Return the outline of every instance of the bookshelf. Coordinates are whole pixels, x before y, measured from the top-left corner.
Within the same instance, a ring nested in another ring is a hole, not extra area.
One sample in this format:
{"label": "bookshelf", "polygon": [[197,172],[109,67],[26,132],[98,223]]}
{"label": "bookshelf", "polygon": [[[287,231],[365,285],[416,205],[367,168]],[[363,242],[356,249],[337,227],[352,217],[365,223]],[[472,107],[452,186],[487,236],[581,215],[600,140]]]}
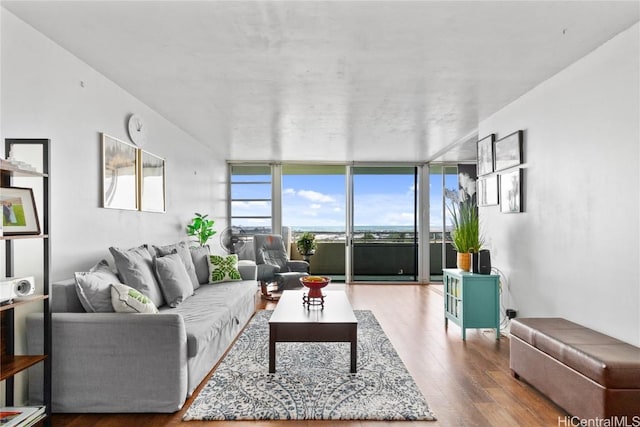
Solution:
{"label": "bookshelf", "polygon": [[[42,263],[38,272],[42,275],[28,274],[42,278],[42,288],[40,292],[36,282],[36,295],[2,302],[0,306],[0,380],[5,381],[5,401],[2,410],[9,410],[22,413],[10,425],[25,426],[38,425],[51,426],[51,315],[49,295],[50,269],[50,183],[49,179],[50,161],[49,151],[50,139],[5,139],[5,157],[8,157],[14,148],[39,149],[42,156],[42,173],[0,158],[0,188],[13,187],[13,179],[17,177],[28,177],[34,180],[22,180],[20,188],[35,187],[42,190],[38,215],[41,234],[0,235],[0,242],[4,241],[4,269],[5,277],[14,277],[16,261],[24,259],[29,260],[25,264],[31,268],[30,261],[33,257],[33,252],[20,249],[18,242],[29,240],[38,240],[42,242]],[[17,333],[16,328],[16,310],[24,306],[40,304],[44,315],[43,327],[44,349],[43,354],[16,354]],[[27,371],[32,367],[43,363],[43,377],[42,381],[44,401],[36,404],[40,406],[14,406],[14,378],[17,374]],[[23,183],[27,181],[34,183],[30,186]]]}

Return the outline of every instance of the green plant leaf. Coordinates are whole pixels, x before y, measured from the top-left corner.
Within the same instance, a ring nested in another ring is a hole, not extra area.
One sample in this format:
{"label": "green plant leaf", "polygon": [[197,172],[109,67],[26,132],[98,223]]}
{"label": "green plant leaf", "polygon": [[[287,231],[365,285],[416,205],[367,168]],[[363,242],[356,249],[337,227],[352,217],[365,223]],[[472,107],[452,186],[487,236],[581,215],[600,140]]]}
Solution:
{"label": "green plant leaf", "polygon": [[484,242],[480,232],[480,223],[477,208],[471,200],[466,200],[462,202],[453,199],[446,205],[447,209],[451,215],[453,223],[453,228],[451,232],[452,243],[456,251],[463,253],[474,252],[478,252],[481,248]]}
{"label": "green plant leaf", "polygon": [[316,249],[317,246],[314,234],[310,232],[305,232],[296,240],[296,247],[299,253],[303,255],[308,254]]}
{"label": "green plant leaf", "polygon": [[215,221],[207,219],[207,215],[203,215],[199,213],[195,213],[195,217],[192,220],[191,224],[188,224],[186,229],[189,236],[193,236],[197,238],[201,246],[204,246],[207,242],[216,232],[213,228]]}

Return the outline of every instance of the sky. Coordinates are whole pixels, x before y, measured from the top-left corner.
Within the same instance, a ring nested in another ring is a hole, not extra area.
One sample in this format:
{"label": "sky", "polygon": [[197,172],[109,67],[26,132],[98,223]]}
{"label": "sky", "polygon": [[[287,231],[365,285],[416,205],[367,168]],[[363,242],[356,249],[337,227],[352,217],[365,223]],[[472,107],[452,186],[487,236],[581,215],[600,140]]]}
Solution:
{"label": "sky", "polygon": [[[290,175],[283,177],[283,225],[300,226],[345,226],[345,175]],[[409,226],[414,224],[413,175],[355,175],[354,180],[354,226],[372,225],[379,226],[392,226],[396,225]]]}
{"label": "sky", "polygon": [[[284,174],[282,180],[283,225],[293,227],[345,227],[345,175],[288,175]],[[354,174],[354,226],[412,226],[414,222],[414,178],[412,174],[390,175]],[[441,179],[439,175],[430,186],[431,203],[430,208],[431,228],[440,230],[442,219],[442,196]],[[250,202],[234,202],[232,216],[259,215],[269,216],[271,211],[271,201],[254,201]],[[270,184],[256,184],[252,185],[233,185],[232,198],[270,199]],[[457,175],[447,176],[446,185],[450,188],[457,188]],[[268,225],[269,220],[242,220],[247,225]],[[267,181],[269,177],[243,177],[248,181]]]}

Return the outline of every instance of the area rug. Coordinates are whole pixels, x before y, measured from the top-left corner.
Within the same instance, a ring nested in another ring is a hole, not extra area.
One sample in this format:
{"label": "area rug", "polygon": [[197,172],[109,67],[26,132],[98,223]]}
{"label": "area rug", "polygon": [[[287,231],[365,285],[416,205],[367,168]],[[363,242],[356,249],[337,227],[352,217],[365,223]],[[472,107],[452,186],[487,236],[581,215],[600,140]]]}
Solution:
{"label": "area rug", "polygon": [[350,374],[350,343],[277,343],[276,374],[268,374],[268,321],[273,311],[261,311],[256,314],[185,414],[182,420],[416,420],[436,420],[417,386],[371,311],[354,311],[358,321],[358,351],[357,374]]}

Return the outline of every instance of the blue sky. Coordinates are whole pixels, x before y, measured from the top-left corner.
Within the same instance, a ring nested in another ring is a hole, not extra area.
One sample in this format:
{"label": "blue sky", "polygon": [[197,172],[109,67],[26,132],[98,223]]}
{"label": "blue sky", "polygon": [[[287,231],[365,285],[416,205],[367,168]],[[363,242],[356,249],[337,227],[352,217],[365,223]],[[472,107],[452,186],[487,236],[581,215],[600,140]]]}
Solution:
{"label": "blue sky", "polygon": [[[295,227],[345,227],[345,175],[284,175],[282,186],[283,216],[283,225]],[[355,174],[354,179],[354,217],[356,226],[372,225],[377,226],[411,226],[414,222],[413,206],[414,202],[414,175],[361,175]],[[430,211],[432,228],[440,229],[442,218],[442,205],[440,201],[442,196],[441,179],[431,185],[431,201]],[[233,198],[270,198],[270,184],[234,186]],[[271,206],[269,202],[235,202],[233,215],[270,215]],[[446,184],[450,188],[457,188],[457,175],[447,176]],[[251,224],[258,225],[261,221],[252,221]]]}
{"label": "blue sky", "polygon": [[[345,179],[343,175],[290,175],[283,177],[283,225],[300,226],[345,226]],[[413,177],[406,175],[355,175],[354,180],[354,217],[356,226],[371,225],[387,226],[392,225],[412,225],[414,221],[413,216]]]}

